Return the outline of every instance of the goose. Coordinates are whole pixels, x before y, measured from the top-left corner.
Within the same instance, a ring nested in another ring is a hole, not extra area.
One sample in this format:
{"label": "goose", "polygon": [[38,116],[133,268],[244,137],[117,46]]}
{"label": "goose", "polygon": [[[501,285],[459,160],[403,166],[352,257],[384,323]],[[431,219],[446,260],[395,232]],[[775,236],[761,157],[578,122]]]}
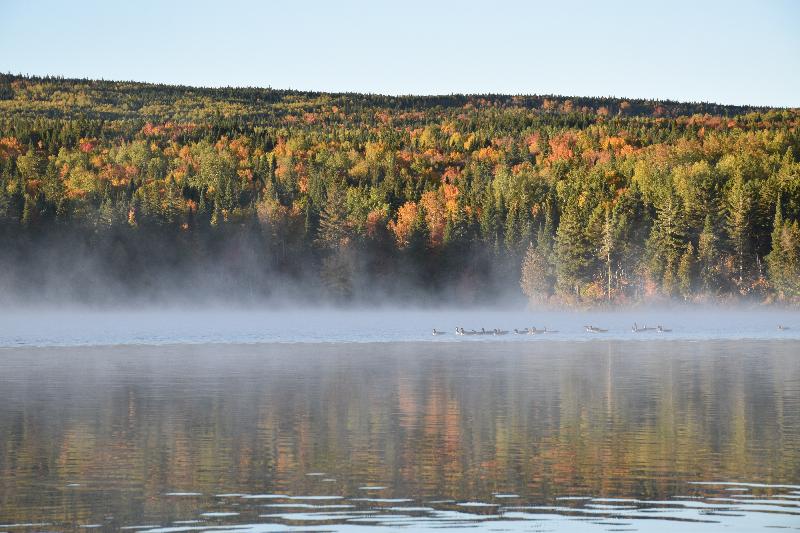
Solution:
{"label": "goose", "polygon": [[507,330],[494,329],[492,333],[495,335],[505,335],[509,333]]}
{"label": "goose", "polygon": [[606,329],[604,329],[590,325],[586,326],[585,327],[586,332],[595,333],[603,333],[609,331]]}
{"label": "goose", "polygon": [[524,328],[523,330],[519,330],[515,328],[514,330],[515,334],[521,335],[526,334],[530,333],[529,332],[528,328]]}

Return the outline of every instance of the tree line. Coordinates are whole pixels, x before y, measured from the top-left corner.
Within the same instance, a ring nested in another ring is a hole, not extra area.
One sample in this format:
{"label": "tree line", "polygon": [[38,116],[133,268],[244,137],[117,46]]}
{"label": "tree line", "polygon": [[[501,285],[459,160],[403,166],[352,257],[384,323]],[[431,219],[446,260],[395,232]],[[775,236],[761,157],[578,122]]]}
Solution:
{"label": "tree line", "polygon": [[686,301],[737,300],[796,302],[800,299],[800,112],[796,110],[637,100],[510,95],[457,95],[426,97],[320,93],[250,88],[207,89],[134,83],[2,75],[0,81],[0,277],[4,288],[21,294],[93,299],[112,294],[135,298],[169,294],[261,298],[278,295],[348,301],[373,301],[379,298],[443,300],[484,303],[519,294],[544,305],[588,305],[674,299]]}

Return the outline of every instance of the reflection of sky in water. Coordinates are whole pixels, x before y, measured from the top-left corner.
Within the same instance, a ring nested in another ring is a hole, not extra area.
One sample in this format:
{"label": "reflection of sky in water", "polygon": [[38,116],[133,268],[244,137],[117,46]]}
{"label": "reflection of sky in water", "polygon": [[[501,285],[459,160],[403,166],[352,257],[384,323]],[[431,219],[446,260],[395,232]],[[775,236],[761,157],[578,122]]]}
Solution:
{"label": "reflection of sky in water", "polygon": [[[450,341],[504,341],[527,342],[544,339],[555,340],[635,339],[640,340],[667,339],[703,340],[714,339],[800,339],[800,312],[759,309],[753,310],[710,308],[674,308],[662,310],[645,309],[608,312],[460,311],[454,310],[426,311],[263,310],[203,311],[188,309],[133,311],[17,311],[0,316],[0,346],[18,346],[201,343],[321,342]],[[475,331],[499,329],[510,332],[502,336],[456,336],[456,326]],[[514,329],[534,328],[558,331],[545,335],[515,335]],[[671,332],[631,332],[634,323],[640,326],[662,326]],[[583,330],[587,324],[609,330],[605,333],[592,334]],[[434,337],[431,332],[435,328],[445,334]],[[779,325],[789,327],[781,332]]]}
{"label": "reflection of sky in water", "polygon": [[552,342],[520,342],[192,345],[4,349],[0,353],[0,530],[61,530],[84,526],[170,531],[223,528],[250,531],[369,531],[376,528],[416,531],[462,529],[521,531],[751,531],[767,527],[800,527],[800,350],[798,341]]}
{"label": "reflection of sky in water", "polygon": [[[362,499],[353,499],[347,510],[330,511],[337,506],[285,504],[269,504],[274,508],[284,508],[281,512],[259,514],[257,518],[268,523],[227,524],[226,528],[244,531],[366,531],[372,528],[397,528],[414,531],[436,531],[461,530],[465,528],[496,531],[556,531],[560,532],[585,531],[723,531],[748,532],[765,528],[800,529],[800,502],[798,493],[780,493],[781,486],[759,485],[760,489],[774,491],[770,499],[724,498],[714,497],[723,485],[739,485],[735,483],[702,482],[705,491],[688,500],[677,498],[661,501],[606,498],[559,498],[560,505],[507,506],[485,502],[456,502],[446,505],[420,507],[412,504],[387,506],[378,501],[366,505]],[[142,527],[141,531],[153,532],[180,531],[181,525]],[[227,518],[240,515],[241,511],[230,513],[218,511],[211,513],[201,513],[203,517]],[[468,507],[491,507],[491,512],[479,513],[454,510],[453,506]],[[221,508],[240,508],[241,502],[229,500],[216,503]],[[199,529],[215,529],[225,522],[218,521],[194,525]],[[317,526],[318,522],[326,522],[325,526]],[[746,487],[753,484],[742,483]]]}

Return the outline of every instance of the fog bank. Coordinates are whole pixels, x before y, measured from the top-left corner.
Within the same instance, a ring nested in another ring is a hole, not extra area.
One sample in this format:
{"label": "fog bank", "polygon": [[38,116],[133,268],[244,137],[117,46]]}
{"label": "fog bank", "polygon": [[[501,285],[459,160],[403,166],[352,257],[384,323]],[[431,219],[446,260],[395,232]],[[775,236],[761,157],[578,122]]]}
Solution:
{"label": "fog bank", "polygon": [[[549,341],[664,340],[753,339],[800,339],[800,313],[773,309],[700,308],[694,307],[633,309],[609,311],[537,311],[519,307],[511,310],[487,309],[349,309],[297,307],[277,309],[255,308],[240,309],[183,307],[118,310],[61,307],[15,310],[4,309],[0,315],[0,346],[106,345],[137,344],[320,342],[521,342],[534,344]],[[456,327],[479,331],[498,329],[509,333],[499,335],[456,336]],[[553,333],[531,335],[514,333],[514,329],[535,328]],[[660,333],[654,330],[632,332],[634,323],[641,328],[661,325],[666,331]],[[608,330],[600,334],[584,331],[587,324]],[[444,333],[436,336],[431,334],[434,328]]]}

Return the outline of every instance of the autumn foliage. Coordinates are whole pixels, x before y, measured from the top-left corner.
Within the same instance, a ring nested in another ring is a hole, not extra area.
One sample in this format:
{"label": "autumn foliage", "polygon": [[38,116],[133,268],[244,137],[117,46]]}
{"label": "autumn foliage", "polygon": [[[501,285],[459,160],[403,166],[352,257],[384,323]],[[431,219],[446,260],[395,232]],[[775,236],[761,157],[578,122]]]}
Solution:
{"label": "autumn foliage", "polygon": [[[796,110],[632,100],[497,95],[410,97],[317,93],[260,89],[209,89],[3,75],[0,105],[0,240],[17,255],[0,258],[4,279],[36,289],[38,279],[57,280],[51,257],[19,269],[19,257],[35,257],[62,244],[87,251],[105,277],[135,293],[158,286],[154,279],[199,292],[191,273],[214,271],[231,286],[262,296],[285,286],[288,278],[319,295],[330,289],[337,298],[370,298],[377,286],[386,293],[439,295],[480,302],[522,292],[537,304],[630,302],[651,299],[702,300],[728,298],[789,302],[798,300],[800,197],[800,113]],[[60,260],[77,255],[65,250]]]}

